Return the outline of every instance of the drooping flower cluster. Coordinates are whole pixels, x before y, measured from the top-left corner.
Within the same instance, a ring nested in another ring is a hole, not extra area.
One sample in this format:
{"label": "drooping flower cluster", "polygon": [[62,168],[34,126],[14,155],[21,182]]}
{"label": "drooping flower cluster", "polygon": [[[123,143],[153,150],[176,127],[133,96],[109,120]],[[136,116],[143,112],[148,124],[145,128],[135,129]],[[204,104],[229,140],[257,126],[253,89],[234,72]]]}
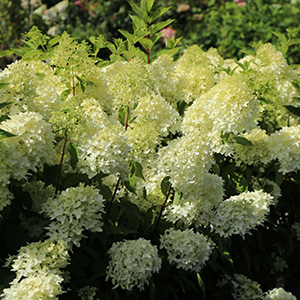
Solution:
{"label": "drooping flower cluster", "polygon": [[170,264],[176,265],[177,268],[181,268],[185,270],[191,270],[196,272],[200,272],[206,261],[208,261],[213,249],[213,242],[207,240],[207,237],[201,234],[190,229],[183,230],[183,231],[171,228],[166,230],[164,234],[160,236],[160,248],[165,248],[167,252],[168,256],[167,258]]}
{"label": "drooping flower cluster", "polygon": [[141,238],[137,240],[131,240],[114,243],[108,252],[110,260],[107,270],[107,275],[106,279],[112,278],[113,284],[127,290],[131,290],[135,285],[141,290],[143,290],[145,284],[149,284],[149,280],[153,273],[157,273],[161,267],[161,258],[159,258],[157,248],[150,243],[150,241]]}
{"label": "drooping flower cluster", "polygon": [[84,238],[84,231],[89,230],[93,232],[101,232],[103,223],[101,220],[104,209],[104,199],[97,189],[92,186],[85,186],[81,182],[78,187],[69,188],[62,192],[54,198],[49,198],[42,206],[44,214],[50,218],[51,222],[47,228],[50,239],[55,241],[64,240],[71,248],[72,244],[80,247],[80,241],[83,236]]}
{"label": "drooping flower cluster", "polygon": [[273,196],[260,190],[252,192],[244,193],[237,196],[233,196],[228,199],[221,202],[216,212],[214,219],[211,220],[211,223],[215,231],[221,236],[227,237],[233,234],[238,234],[242,236],[250,232],[250,230],[263,223],[266,217],[269,212],[269,208],[272,203]]}

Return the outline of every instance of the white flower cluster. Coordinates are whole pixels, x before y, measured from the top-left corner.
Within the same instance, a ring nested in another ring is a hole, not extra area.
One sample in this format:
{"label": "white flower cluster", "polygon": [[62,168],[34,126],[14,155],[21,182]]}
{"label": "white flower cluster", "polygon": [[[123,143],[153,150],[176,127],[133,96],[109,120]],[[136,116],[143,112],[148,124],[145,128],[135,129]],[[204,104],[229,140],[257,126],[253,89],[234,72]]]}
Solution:
{"label": "white flower cluster", "polygon": [[221,236],[227,237],[233,234],[238,234],[244,237],[245,234],[250,233],[250,230],[263,223],[266,217],[269,212],[269,206],[274,203],[272,201],[274,197],[269,194],[262,191],[264,190],[260,190],[252,192],[246,192],[241,194],[237,196],[233,196],[228,199],[221,202],[216,212],[215,217],[211,220],[211,224],[214,230]]}
{"label": "white flower cluster", "polygon": [[270,156],[269,150],[267,147],[267,142],[268,136],[264,129],[254,128],[251,133],[247,133],[240,135],[248,140],[253,144],[249,145],[242,145],[235,142],[234,149],[235,152],[234,157],[238,166],[242,162],[248,165],[252,165],[252,164],[256,166],[269,161],[269,154]]}
{"label": "white flower cluster", "polygon": [[207,240],[207,239],[204,235],[197,232],[195,234],[192,229],[180,230],[176,230],[173,228],[169,228],[171,229],[166,230],[164,234],[160,236],[160,248],[165,248],[167,252],[168,256],[167,258],[170,264],[176,265],[177,268],[181,268],[185,270],[191,270],[196,272],[200,272],[202,268],[211,255],[213,248],[213,243]]}
{"label": "white flower cluster", "polygon": [[23,179],[27,174],[28,170],[37,171],[37,167],[41,167],[45,163],[52,166],[56,161],[56,155],[53,144],[55,135],[52,131],[50,124],[45,121],[40,114],[33,112],[25,112],[14,115],[8,120],[1,123],[0,128],[9,132],[17,136],[1,140],[7,148],[3,155],[1,152],[0,156],[5,155],[3,169],[15,179]]}
{"label": "white flower cluster", "polygon": [[145,284],[149,284],[149,280],[153,273],[158,273],[161,267],[161,260],[158,255],[158,251],[156,247],[151,244],[150,241],[141,238],[139,239],[113,243],[112,247],[109,249],[108,253],[110,257],[110,261],[107,270],[107,275],[106,279],[107,281],[110,277],[117,288],[119,285],[122,289],[131,290],[135,285],[141,290],[143,290]]}
{"label": "white flower cluster", "polygon": [[41,114],[44,118],[49,119],[53,111],[57,109],[61,101],[60,95],[63,90],[63,85],[58,77],[54,75],[54,71],[49,64],[46,64],[40,61],[33,61],[29,62],[21,60],[15,62],[4,69],[4,71],[0,73],[0,80],[11,84],[0,91],[0,102],[13,102],[12,106],[9,109],[11,115],[21,112],[29,111],[33,111]]}
{"label": "white flower cluster", "polygon": [[265,297],[264,300],[297,300],[297,298],[291,293],[286,291],[282,288],[275,288],[267,292]]}
{"label": "white flower cluster", "polygon": [[128,161],[131,148],[128,144],[124,129],[116,125],[111,125],[99,131],[87,141],[85,143],[78,146],[79,154],[78,168],[90,178],[94,177],[100,171],[104,173],[111,174],[118,176],[119,174],[123,175],[129,173],[129,168]]}
{"label": "white flower cluster", "polygon": [[270,154],[269,158],[270,160],[274,159],[278,159],[280,166],[279,171],[284,174],[295,171],[300,170],[300,125],[296,126],[288,127],[283,128],[277,132],[269,136],[267,142],[267,146],[269,150]]}
{"label": "white flower cluster", "polygon": [[3,291],[2,297],[7,300],[36,299],[57,299],[56,296],[63,293],[60,283],[63,281],[61,268],[65,268],[68,264],[69,256],[65,243],[63,241],[55,242],[48,240],[47,241],[32,243],[20,248],[19,253],[16,258],[9,258],[8,265],[12,259],[12,270],[16,272],[16,278],[11,282],[11,286]]}
{"label": "white flower cluster", "polygon": [[35,300],[42,300],[40,299],[49,300],[57,300],[58,298],[57,296],[62,294],[65,292],[62,290],[61,283],[63,282],[63,278],[59,275],[53,273],[45,272],[38,272],[30,275],[19,282],[15,280],[11,283],[11,287],[8,289],[4,289],[2,296],[4,300],[22,300],[26,299]]}
{"label": "white flower cluster", "polygon": [[53,199],[54,198],[49,198],[42,206],[43,212],[50,218],[51,222],[47,228],[50,239],[55,241],[62,240],[66,241],[71,246],[73,244],[80,247],[80,241],[84,234],[83,235],[84,230],[89,230],[93,232],[101,232],[103,223],[101,220],[104,209],[104,200],[102,196],[96,188],[92,186],[85,186],[81,182],[78,187],[69,188],[63,191]]}
{"label": "white flower cluster", "polygon": [[195,130],[199,132],[209,140],[212,148],[216,152],[222,152],[224,147],[221,138],[221,134],[229,133],[238,134],[245,131],[249,132],[256,127],[257,105],[257,101],[253,95],[252,91],[248,86],[244,78],[240,76],[234,75],[225,78],[200,97],[194,101],[192,105],[187,110],[182,123],[182,129],[184,133],[195,133]]}
{"label": "white flower cluster", "polygon": [[172,223],[178,223],[175,225],[189,225],[193,224],[197,227],[201,225],[207,226],[210,221],[213,217],[214,211],[215,209],[223,199],[224,195],[223,184],[223,179],[216,174],[204,173],[196,182],[192,188],[184,193],[182,197],[178,203],[167,206],[165,212],[164,210],[165,218]]}

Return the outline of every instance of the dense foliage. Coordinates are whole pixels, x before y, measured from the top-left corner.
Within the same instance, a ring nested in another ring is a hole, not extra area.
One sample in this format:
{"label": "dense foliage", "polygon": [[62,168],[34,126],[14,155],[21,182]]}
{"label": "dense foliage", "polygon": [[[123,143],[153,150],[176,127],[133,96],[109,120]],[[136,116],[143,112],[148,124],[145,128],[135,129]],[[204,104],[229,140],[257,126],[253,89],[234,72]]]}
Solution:
{"label": "dense foliage", "polygon": [[[35,26],[25,36],[21,47],[8,50],[4,54],[22,57],[0,72],[0,213],[1,262],[0,281],[4,299],[154,299],[256,299],[267,300],[296,298],[289,292],[300,285],[299,245],[300,241],[299,202],[300,188],[300,142],[299,107],[300,91],[299,66],[290,66],[284,56],[296,41],[291,35],[288,45],[280,51],[271,43],[259,43],[239,60],[224,59],[214,47],[206,51],[195,45],[188,47],[181,54],[180,38],[166,39],[166,50],[156,46],[162,37],[164,28],[173,26],[172,20],[161,19],[171,12],[168,7],[155,7],[153,0],[142,0],[139,6],[131,1],[133,29],[119,29],[121,37],[109,43],[103,35],[89,36],[88,41],[78,41],[65,32],[53,37],[44,34]],[[101,50],[110,53],[109,60],[98,58]]]}
{"label": "dense foliage", "polygon": [[[211,47],[217,48],[223,58],[242,58],[243,54],[240,50],[251,49],[251,44],[261,41],[265,43],[269,42],[284,49],[291,42],[282,38],[282,34],[287,35],[287,29],[290,38],[296,43],[300,26],[299,20],[300,4],[299,0],[270,0],[266,1],[260,0],[235,1],[211,0],[196,1],[192,0],[181,1],[173,0],[155,0],[155,7],[166,7],[171,5],[172,9],[167,12],[169,18],[175,19],[169,31],[171,35],[183,36],[181,43],[185,48],[194,44],[201,45],[206,52]],[[19,0],[11,1],[5,0],[0,2],[0,12],[2,23],[0,30],[0,39],[1,49],[6,50],[21,44],[20,35],[29,30],[30,26],[36,25],[44,33],[52,35],[61,34],[66,30],[71,36],[87,41],[89,36],[101,34],[108,40],[122,37],[118,29],[131,30],[131,20],[127,13],[130,8],[127,0],[113,0],[109,1],[101,0],[69,0]],[[284,54],[290,64],[299,63],[300,54],[297,46],[289,46],[289,52]],[[8,58],[2,58],[0,69],[12,61]],[[100,54],[102,58],[108,58],[109,52],[104,50]],[[156,49],[162,49],[164,45],[163,41],[155,45]]]}

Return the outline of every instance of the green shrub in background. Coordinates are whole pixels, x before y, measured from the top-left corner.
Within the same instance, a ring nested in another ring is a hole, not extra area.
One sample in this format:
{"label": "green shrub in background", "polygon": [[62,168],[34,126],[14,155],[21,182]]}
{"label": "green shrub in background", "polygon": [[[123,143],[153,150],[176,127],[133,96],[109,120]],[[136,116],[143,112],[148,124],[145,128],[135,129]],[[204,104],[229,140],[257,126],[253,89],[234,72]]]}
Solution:
{"label": "green shrub in background", "polygon": [[[264,43],[271,42],[276,45],[280,45],[281,41],[273,32],[287,34],[286,30],[289,29],[289,33],[293,38],[297,37],[300,29],[300,1],[294,1],[252,0],[246,1],[246,5],[241,7],[231,1],[184,1],[189,6],[176,5],[176,1],[167,1],[178,9],[176,11],[172,10],[175,21],[173,27],[177,29],[179,36],[184,35],[183,41],[188,45],[195,44],[202,45],[203,49],[207,50],[211,47],[215,47],[219,50],[220,54],[226,58],[241,58],[243,55],[240,50],[249,49],[251,43],[256,43],[260,41]],[[300,62],[300,54],[299,47],[290,47],[286,57],[291,64]]]}
{"label": "green shrub in background", "polygon": [[[291,38],[297,38],[300,27],[300,1],[251,0],[247,1],[245,6],[238,6],[234,1],[206,0],[199,1],[191,0],[182,1],[172,0],[156,0],[154,6],[161,7],[172,6],[172,10],[168,11],[168,16],[176,21],[171,25],[177,31],[177,37],[183,36],[182,43],[186,47],[195,44],[202,45],[203,49],[207,50],[211,47],[216,47],[224,58],[242,58],[241,50],[250,49],[250,44],[262,41],[263,43],[270,42],[278,46],[286,42],[279,39],[273,32],[287,35],[287,28]],[[127,12],[130,7],[126,0],[113,0],[109,1],[97,0],[69,0],[58,1],[52,0],[23,0],[11,1],[3,0],[0,5],[1,20],[3,25],[0,29],[0,41],[2,50],[14,47],[20,43],[19,36],[33,25],[37,25],[43,33],[47,33],[51,35],[60,34],[66,31],[72,36],[87,41],[89,36],[101,34],[108,39],[122,37],[118,29],[130,30],[131,22]],[[286,56],[290,64],[300,63],[300,52],[296,46],[291,46]],[[0,62],[1,69],[10,61],[3,58]],[[109,55],[109,51],[102,51],[101,56],[106,59]],[[155,49],[160,49],[164,47],[164,42],[155,45]]]}

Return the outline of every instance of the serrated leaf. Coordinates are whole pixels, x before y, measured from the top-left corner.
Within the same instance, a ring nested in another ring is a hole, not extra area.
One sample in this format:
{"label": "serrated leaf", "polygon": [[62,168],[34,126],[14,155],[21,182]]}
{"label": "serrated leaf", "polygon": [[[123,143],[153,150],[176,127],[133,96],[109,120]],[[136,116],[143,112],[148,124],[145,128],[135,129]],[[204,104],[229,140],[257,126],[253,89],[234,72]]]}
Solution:
{"label": "serrated leaf", "polygon": [[161,190],[164,195],[167,196],[169,190],[171,185],[170,178],[170,176],[167,176],[162,180],[161,185]]}
{"label": "serrated leaf", "polygon": [[243,145],[247,145],[248,146],[253,145],[251,141],[244,137],[237,136],[237,137],[232,138],[236,141],[236,143]]}
{"label": "serrated leaf", "polygon": [[68,151],[70,155],[71,159],[70,157],[70,165],[73,167],[71,168],[75,168],[78,162],[78,150],[76,146],[72,143],[70,142],[68,145]]}
{"label": "serrated leaf", "polygon": [[9,85],[11,83],[0,83],[0,89],[1,89]]}
{"label": "serrated leaf", "polygon": [[294,114],[299,117],[300,115],[300,107],[296,107],[288,105],[286,106],[284,106],[288,111]]}

